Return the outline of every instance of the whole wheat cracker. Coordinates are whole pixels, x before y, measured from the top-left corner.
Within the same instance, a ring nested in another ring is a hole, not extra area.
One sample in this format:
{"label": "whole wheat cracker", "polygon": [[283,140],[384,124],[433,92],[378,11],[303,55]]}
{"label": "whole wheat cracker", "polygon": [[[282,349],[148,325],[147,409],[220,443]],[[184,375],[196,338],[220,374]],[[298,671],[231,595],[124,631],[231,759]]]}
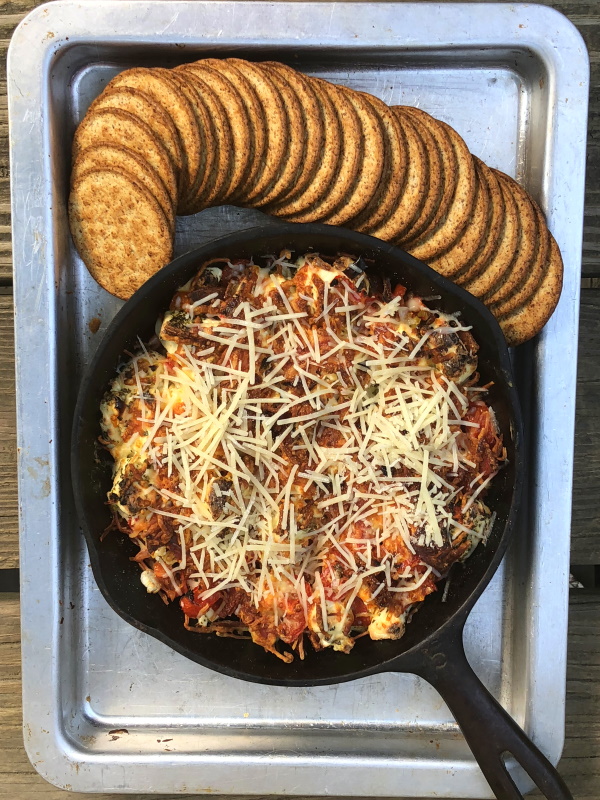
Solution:
{"label": "whole wheat cracker", "polygon": [[515,180],[504,174],[496,171],[497,175],[506,188],[511,192],[515,200],[520,224],[520,234],[515,257],[501,281],[490,291],[482,297],[486,305],[497,304],[509,297],[522,283],[525,279],[534,262],[539,240],[540,232],[536,213],[528,194]]}
{"label": "whole wheat cracker", "polygon": [[93,170],[104,169],[114,170],[125,174],[144,185],[159,203],[168,220],[170,229],[174,231],[175,217],[175,212],[173,203],[161,179],[148,162],[137,154],[125,147],[119,145],[98,143],[79,152],[74,162],[71,173],[71,184],[84,174]]}
{"label": "whole wheat cracker", "polygon": [[183,70],[194,82],[199,95],[203,98],[210,90],[218,98],[225,112],[228,127],[231,134],[231,153],[229,174],[219,198],[221,202],[225,202],[235,195],[241,185],[247,180],[252,162],[252,147],[250,131],[251,122],[244,103],[237,88],[221,71],[207,65],[202,61],[185,65]]}
{"label": "whole wheat cracker", "polygon": [[423,142],[415,126],[410,119],[398,112],[395,107],[391,107],[392,112],[396,114],[406,140],[408,157],[406,180],[396,206],[391,212],[386,219],[370,231],[370,235],[388,241],[393,241],[400,244],[403,236],[411,227],[419,215],[425,201],[425,196],[428,177],[428,164]]}
{"label": "whole wheat cracker", "polygon": [[440,152],[442,163],[442,190],[437,209],[431,220],[424,230],[418,231],[418,220],[415,224],[416,232],[408,231],[404,241],[404,247],[418,239],[425,237],[435,230],[447,214],[453,199],[458,179],[458,160],[450,137],[444,126],[436,119],[422,109],[408,106],[393,106],[394,109],[407,115],[412,119],[416,119],[427,128],[433,137]]}
{"label": "whole wheat cracker", "polygon": [[[428,126],[416,115],[410,115],[410,121],[415,128],[423,144],[426,159],[427,187],[423,204],[417,217],[412,224],[410,229],[403,237],[406,242],[415,239],[427,229],[438,212],[441,203],[443,199],[444,183],[443,161],[440,147]],[[401,118],[406,113],[402,107],[395,107],[395,114]]]}
{"label": "whole wheat cracker", "polygon": [[280,171],[274,178],[270,186],[260,197],[256,198],[253,205],[260,208],[287,196],[294,186],[305,157],[307,134],[302,106],[298,96],[286,78],[280,72],[265,64],[259,64],[260,69],[266,72],[278,90],[282,100],[284,112],[287,118],[287,128],[289,132],[287,147],[287,151],[282,158]]}
{"label": "whole wheat cracker", "polygon": [[[209,205],[222,191],[229,172],[229,163],[230,155],[228,151],[223,152],[222,136],[229,147],[231,146],[231,135],[227,128],[224,109],[213,92],[207,89],[204,95],[200,95],[190,77],[174,68],[171,72],[171,77],[192,108],[196,119],[196,125],[200,139],[200,158],[198,170],[191,183],[180,192],[177,213],[181,215],[192,214]],[[219,121],[224,130],[220,136],[215,119]]]}
{"label": "whole wheat cracker", "polygon": [[190,190],[186,204],[191,214],[213,205],[219,205],[230,187],[233,158],[233,138],[225,109],[218,95],[209,85],[205,84],[201,92],[197,81],[187,72],[174,71],[181,86],[185,86],[190,98],[194,98],[196,110],[203,107],[206,111],[208,121],[204,130],[205,138],[212,138],[215,158],[211,173],[205,176],[207,180],[203,183],[200,171]]}
{"label": "whole wheat cracker", "polygon": [[364,143],[361,122],[355,106],[343,88],[317,78],[310,78],[313,85],[317,84],[322,91],[329,96],[339,121],[341,144],[338,168],[320,199],[303,212],[292,214],[286,214],[286,219],[296,222],[312,222],[326,220],[331,213],[335,211],[359,179],[364,155]]}
{"label": "whole wheat cracker", "polygon": [[470,220],[475,200],[476,188],[476,176],[474,163],[471,155],[464,141],[456,131],[444,122],[438,121],[450,137],[458,162],[458,171],[456,187],[448,212],[435,229],[427,235],[423,235],[411,243],[407,248],[412,255],[420,259],[427,261],[434,258],[441,253],[452,247]]}
{"label": "whole wheat cracker", "polygon": [[194,111],[187,99],[180,91],[169,70],[158,68],[139,68],[126,69],[110,81],[109,86],[114,88],[122,86],[140,90],[148,94],[161,105],[171,118],[180,138],[183,160],[179,190],[183,192],[191,185],[198,171],[201,159],[200,138]]}
{"label": "whole wheat cracker", "polygon": [[534,294],[527,303],[514,311],[509,315],[499,320],[499,324],[503,331],[509,346],[516,346],[529,340],[539,333],[547,322],[555,309],[561,294],[563,277],[563,265],[560,251],[556,242],[550,233],[550,252],[547,269],[540,284]]}
{"label": "whole wheat cracker", "polygon": [[75,160],[82,149],[101,143],[107,143],[126,146],[147,160],[162,180],[174,203],[177,198],[177,180],[173,165],[165,148],[149,126],[135,115],[119,109],[99,109],[86,116],[77,129],[73,142],[73,156]]}
{"label": "whole wheat cracker", "polygon": [[261,104],[266,122],[267,143],[262,167],[254,181],[248,184],[244,193],[245,204],[251,206],[255,200],[259,200],[270,187],[278,175],[281,168],[281,161],[287,148],[289,134],[288,125],[282,98],[275,84],[266,71],[261,70],[257,64],[235,58],[229,58],[228,63],[241,72],[253,88]]}
{"label": "whole wheat cracker", "polygon": [[80,255],[95,280],[109,292],[126,300],[150,277],[170,261],[172,254],[172,233],[159,203],[143,185],[122,173],[110,170],[93,170],[82,175],[73,183],[69,199],[69,218],[73,239]]}
{"label": "whole wheat cracker", "polygon": [[362,156],[359,162],[359,168],[354,184],[348,188],[346,194],[336,208],[329,214],[323,217],[323,221],[332,225],[342,225],[347,223],[363,211],[374,196],[382,179],[385,165],[384,128],[379,116],[375,111],[372,103],[368,101],[363,94],[344,87],[339,88],[350,101],[358,117],[361,129],[362,149]]}
{"label": "whole wheat cracker", "polygon": [[522,306],[527,304],[538,288],[548,267],[548,260],[550,256],[550,235],[543,215],[537,204],[531,199],[537,219],[537,224],[539,233],[538,244],[534,260],[522,283],[505,299],[498,303],[490,305],[490,310],[499,319],[512,313]]}
{"label": "whole wheat cracker", "polygon": [[476,161],[475,163],[476,179],[476,190],[475,199],[469,222],[465,227],[454,244],[440,255],[427,261],[430,266],[444,276],[452,279],[463,270],[475,255],[486,237],[491,218],[490,207],[490,197],[485,178],[482,174]]}
{"label": "whole wheat cracker", "polygon": [[[312,180],[321,161],[322,153],[325,142],[325,134],[324,130],[325,122],[321,107],[311,83],[305,76],[289,67],[278,62],[262,62],[262,66],[278,73],[296,95],[302,111],[302,124],[305,131],[305,150],[303,160],[293,185],[277,199],[276,204],[286,204],[303,193]],[[269,210],[270,203],[265,210]]]}
{"label": "whole wheat cracker", "polygon": [[520,235],[520,222],[516,202],[512,193],[508,186],[503,184],[499,176],[495,174],[494,169],[489,171],[497,178],[504,202],[504,215],[500,237],[494,251],[490,256],[488,261],[482,265],[478,273],[473,277],[467,280],[461,280],[460,284],[471,293],[478,297],[482,297],[487,293],[493,291],[501,282],[516,257]]}
{"label": "whole wheat cracker", "polygon": [[477,251],[461,272],[453,277],[454,281],[461,286],[480,274],[481,270],[487,265],[498,248],[505,223],[505,200],[498,179],[490,168],[474,155],[475,162],[478,168],[480,178],[486,182],[490,200],[490,213],[486,233]]}
{"label": "whole wheat cracker", "polygon": [[110,84],[91,105],[88,113],[103,108],[117,108],[131,113],[137,116],[149,125],[166,149],[175,167],[178,177],[182,169],[183,163],[183,155],[181,142],[173,121],[161,105],[154,100],[152,96],[140,90],[125,86],[112,87]]}
{"label": "whole wheat cracker", "polygon": [[367,205],[359,215],[346,224],[358,231],[368,233],[389,217],[393,210],[398,204],[405,185],[408,161],[408,148],[407,141],[398,117],[387,105],[378,98],[363,92],[364,99],[372,105],[375,112],[379,117],[384,132],[384,160],[382,177],[376,192]]}
{"label": "whole wheat cracker", "polygon": [[322,123],[323,141],[317,167],[312,176],[312,180],[304,186],[302,191],[294,193],[286,199],[280,202],[271,204],[267,207],[269,212],[279,217],[290,218],[306,212],[315,206],[327,192],[337,173],[342,153],[342,144],[343,140],[340,120],[336,111],[329,92],[325,91],[324,83],[306,76],[308,82],[319,106]]}
{"label": "whole wheat cracker", "polygon": [[233,203],[244,204],[246,189],[255,184],[264,167],[267,143],[267,125],[263,107],[253,86],[240,70],[233,66],[227,59],[219,58],[203,59],[206,64],[221,72],[236,87],[244,105],[250,122],[249,132],[251,137],[251,160],[247,176],[230,199]]}

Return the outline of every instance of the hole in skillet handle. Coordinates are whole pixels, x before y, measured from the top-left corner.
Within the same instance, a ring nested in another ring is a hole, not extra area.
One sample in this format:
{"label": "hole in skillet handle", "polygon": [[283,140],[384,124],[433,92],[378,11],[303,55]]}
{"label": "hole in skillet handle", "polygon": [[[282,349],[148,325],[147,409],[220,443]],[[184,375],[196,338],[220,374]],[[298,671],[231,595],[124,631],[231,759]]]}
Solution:
{"label": "hole in skillet handle", "polygon": [[[501,561],[515,516],[522,471],[520,414],[505,340],[495,319],[480,302],[401,250],[379,240],[344,229],[318,224],[290,224],[277,221],[226,236],[176,259],[147,282],[119,312],[108,329],[82,381],[75,414],[72,443],[72,477],[77,512],[85,536],[96,581],[108,603],[125,620],[203,666],[240,679],[284,686],[322,685],[354,679],[381,671],[405,669],[401,664],[403,654],[414,650],[459,614],[464,618]],[[298,255],[311,250],[327,254],[350,253],[363,258],[371,274],[379,273],[392,284],[401,283],[420,297],[440,296],[430,306],[451,313],[461,312],[461,319],[470,324],[479,347],[479,367],[482,383],[494,382],[489,394],[508,452],[508,465],[493,481],[486,499],[497,515],[487,546],[480,546],[454,576],[444,604],[441,590],[427,597],[400,641],[371,641],[366,637],[359,639],[351,653],[315,652],[308,647],[305,660],[284,664],[251,642],[186,632],[177,602],[165,606],[156,596],[145,593],[139,579],[139,567],[128,560],[138,549],[122,535],[110,534],[100,543],[100,535],[111,520],[105,497],[111,485],[112,462],[107,453],[97,450],[100,402],[126,350],[134,350],[153,335],[156,319],[168,308],[172,295],[208,259],[219,256],[234,258],[278,253],[286,247]]]}

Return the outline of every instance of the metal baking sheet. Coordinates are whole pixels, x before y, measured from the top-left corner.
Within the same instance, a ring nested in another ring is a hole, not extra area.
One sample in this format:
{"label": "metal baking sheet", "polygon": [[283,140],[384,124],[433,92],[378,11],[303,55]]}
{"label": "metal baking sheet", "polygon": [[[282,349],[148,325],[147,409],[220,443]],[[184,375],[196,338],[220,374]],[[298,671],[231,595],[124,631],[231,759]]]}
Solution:
{"label": "metal baking sheet", "polygon": [[[36,770],[57,786],[79,791],[491,798],[491,793],[446,706],[432,688],[415,676],[390,674],[325,688],[289,689],[246,684],[205,670],[123,622],[105,603],[92,578],[83,540],[74,519],[68,470],[69,430],[79,376],[120,303],[97,287],[74,252],[65,222],[71,135],[90,101],[116,72],[132,64],[171,65],[208,55],[279,59],[313,74],[374,93],[388,103],[415,104],[454,125],[477,156],[522,180],[542,206],[565,257],[565,286],[558,309],[538,340],[514,353],[520,389],[528,420],[530,470],[526,508],[505,563],[471,615],[466,632],[467,654],[478,674],[549,758],[557,762],[563,743],[571,482],[588,80],[588,59],[582,39],[567,19],[547,7],[525,5],[263,2],[57,1],[34,10],[19,26],[11,43],[8,66],[16,320],[25,745]],[[262,214],[223,206],[178,222],[176,250],[179,254],[211,237],[257,223]],[[92,333],[94,318],[101,321],[99,333]]]}

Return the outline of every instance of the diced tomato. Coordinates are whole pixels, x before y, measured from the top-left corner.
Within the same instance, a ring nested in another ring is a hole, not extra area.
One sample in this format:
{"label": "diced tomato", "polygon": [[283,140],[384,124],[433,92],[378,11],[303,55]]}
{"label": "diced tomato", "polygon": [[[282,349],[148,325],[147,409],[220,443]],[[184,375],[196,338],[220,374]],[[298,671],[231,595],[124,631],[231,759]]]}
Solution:
{"label": "diced tomato", "polygon": [[485,427],[486,423],[489,419],[489,411],[486,405],[480,402],[476,402],[470,406],[465,415],[465,419],[469,421],[477,424],[481,427]]}
{"label": "diced tomato", "polygon": [[180,605],[184,613],[191,618],[197,618],[205,613],[212,607],[218,603],[222,598],[222,592],[217,592],[209,598],[205,600],[201,600],[201,595],[204,590],[197,586],[180,599]]}
{"label": "diced tomato", "polygon": [[404,297],[405,294],[407,290],[403,285],[399,284],[398,283],[393,291],[393,297]]}
{"label": "diced tomato", "polygon": [[475,402],[468,410],[465,415],[465,419],[478,425],[478,428],[470,428],[466,435],[471,442],[469,455],[477,464],[477,469],[486,477],[497,469],[502,448],[501,441],[497,433],[488,407],[483,402]]}
{"label": "diced tomato", "polygon": [[176,582],[179,587],[179,591],[176,590],[164,567],[160,563],[156,563],[153,568],[154,573],[162,585],[163,590],[166,592],[171,601],[187,589],[187,582],[184,577],[182,584],[180,575]]}
{"label": "diced tomato", "polygon": [[352,610],[354,617],[354,624],[358,626],[368,626],[371,620],[371,617],[363,600],[357,597],[352,604]]}
{"label": "diced tomato", "polygon": [[287,614],[278,626],[279,637],[286,643],[292,643],[299,637],[306,627],[306,620],[302,608],[298,607],[291,613]]}
{"label": "diced tomato", "polygon": [[[339,576],[335,569],[330,562],[326,560],[323,562],[321,570],[321,578],[324,590],[324,593],[327,600],[333,600],[339,589],[341,581]],[[334,563],[338,561],[335,555],[331,554],[330,558],[334,559]]]}

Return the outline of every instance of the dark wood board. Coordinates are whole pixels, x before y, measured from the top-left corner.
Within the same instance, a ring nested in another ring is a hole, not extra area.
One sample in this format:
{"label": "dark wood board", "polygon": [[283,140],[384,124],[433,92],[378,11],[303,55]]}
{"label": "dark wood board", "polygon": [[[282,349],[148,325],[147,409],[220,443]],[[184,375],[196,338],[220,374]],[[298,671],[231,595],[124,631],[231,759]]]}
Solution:
{"label": "dark wood board", "polygon": [[600,478],[600,289],[583,289],[581,294],[577,398],[572,524],[571,564],[600,565],[600,494],[598,490]]}

